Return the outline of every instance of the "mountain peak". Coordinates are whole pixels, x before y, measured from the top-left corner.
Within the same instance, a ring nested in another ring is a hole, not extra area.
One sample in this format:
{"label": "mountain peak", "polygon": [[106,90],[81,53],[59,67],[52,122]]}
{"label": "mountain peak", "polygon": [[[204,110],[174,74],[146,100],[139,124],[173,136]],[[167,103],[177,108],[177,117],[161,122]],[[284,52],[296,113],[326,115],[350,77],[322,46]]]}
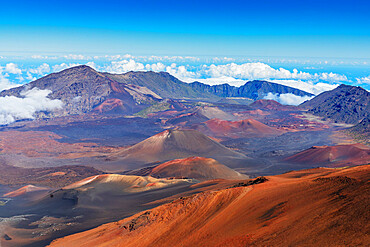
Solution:
{"label": "mountain peak", "polygon": [[336,121],[354,124],[369,116],[370,108],[370,92],[360,87],[352,86],[343,84],[332,90],[324,92],[312,99],[301,104],[304,108],[308,109],[312,113]]}

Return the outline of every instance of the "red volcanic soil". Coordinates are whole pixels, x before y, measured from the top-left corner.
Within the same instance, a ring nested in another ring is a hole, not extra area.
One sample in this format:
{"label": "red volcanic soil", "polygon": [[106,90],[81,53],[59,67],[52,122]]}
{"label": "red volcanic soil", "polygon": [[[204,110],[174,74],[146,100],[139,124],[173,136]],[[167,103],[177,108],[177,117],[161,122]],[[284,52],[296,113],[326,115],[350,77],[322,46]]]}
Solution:
{"label": "red volcanic soil", "polygon": [[182,114],[171,119],[167,120],[167,123],[180,126],[186,126],[203,122],[213,118],[216,118],[224,120],[232,120],[236,118],[231,114],[223,111],[217,107],[204,106],[196,109],[194,112]]}
{"label": "red volcanic soil", "polygon": [[275,128],[266,125],[256,120],[252,119],[248,119],[237,121],[228,121],[217,119],[212,119],[198,125],[191,127],[205,134],[216,137],[228,137],[232,138],[249,137],[261,137],[277,135],[284,133],[284,132]]}
{"label": "red volcanic soil", "polygon": [[370,212],[368,206],[370,202],[369,189],[370,165],[342,169],[315,169],[289,173],[277,176],[268,177],[268,181],[263,183],[226,189],[218,191],[200,193],[192,196],[178,199],[150,210],[145,211],[117,222],[105,224],[97,228],[62,238],[52,242],[50,246],[139,246],[143,247],[170,246],[296,246],[364,246],[368,244],[370,239],[368,234],[369,228]]}
{"label": "red volcanic soil", "polygon": [[70,158],[89,157],[97,155],[101,152],[109,152],[116,149],[109,147],[100,147],[94,143],[64,143],[57,141],[62,138],[62,137],[52,132],[46,131],[5,131],[0,133],[0,151],[4,154],[22,154],[29,157],[47,157]]}
{"label": "red volcanic soil", "polygon": [[195,130],[166,130],[147,139],[135,145],[116,153],[107,155],[107,159],[116,160],[120,161],[117,165],[116,169],[121,170],[124,168],[138,169],[150,163],[158,162],[162,162],[170,160],[195,156],[214,158],[226,164],[224,160],[231,162],[233,158],[239,160],[248,158],[244,155],[227,148],[219,143],[211,139],[205,135]]}
{"label": "red volcanic soil", "polygon": [[260,100],[258,100],[249,105],[250,107],[263,110],[283,111],[294,111],[299,109],[298,107],[294,106],[287,105],[283,105],[277,102],[278,101],[262,99]]}
{"label": "red volcanic soil", "polygon": [[195,157],[191,157],[183,159],[178,159],[166,162],[157,166],[151,171],[149,175],[155,177],[182,177],[191,178],[199,180],[222,179],[244,179],[249,178],[221,164],[215,160],[211,158]]}
{"label": "red volcanic soil", "polygon": [[4,164],[0,161],[0,184],[12,186],[23,186],[29,184],[40,186],[44,186],[53,188],[57,188],[80,180],[84,178],[89,177],[95,175],[102,174],[102,172],[91,167],[83,166],[70,165],[54,167],[34,168],[26,168],[11,166]]}
{"label": "red volcanic soil", "polygon": [[5,197],[16,197],[27,194],[27,193],[41,191],[48,191],[49,189],[50,188],[36,186],[32,185],[29,185],[22,187],[16,190],[3,195]]}
{"label": "red volcanic soil", "polygon": [[318,165],[324,165],[330,167],[352,166],[357,165],[366,164],[370,163],[370,148],[362,144],[347,144],[349,145],[326,146],[315,146],[287,158],[284,160],[293,163],[300,163]]}
{"label": "red volcanic soil", "polygon": [[106,100],[94,109],[96,111],[101,112],[99,113],[108,112],[113,110],[116,108],[124,109],[126,110],[122,101],[123,100],[112,98]]}

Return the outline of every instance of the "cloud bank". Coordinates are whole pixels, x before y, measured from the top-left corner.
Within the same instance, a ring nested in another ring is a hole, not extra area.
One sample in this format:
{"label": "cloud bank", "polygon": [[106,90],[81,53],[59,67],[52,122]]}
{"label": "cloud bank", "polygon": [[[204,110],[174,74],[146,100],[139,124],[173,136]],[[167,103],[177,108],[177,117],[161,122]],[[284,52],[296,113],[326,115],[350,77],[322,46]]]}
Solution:
{"label": "cloud bank", "polygon": [[[51,56],[39,55],[30,56],[33,61],[43,61],[36,66],[31,65],[29,69],[10,62],[3,67],[0,66],[0,90],[11,87],[12,85],[11,80],[23,83],[34,80],[49,73],[56,72],[78,65],[85,64],[99,71],[122,74],[131,71],[153,71],[158,72],[162,71],[167,72],[183,81],[190,83],[190,82],[199,81],[211,85],[217,85],[226,83],[235,86],[240,86],[251,80],[265,80],[299,89],[316,95],[322,92],[333,89],[342,83],[362,85],[369,85],[369,76],[349,79],[346,75],[330,72],[322,72],[324,67],[315,68],[311,65],[332,64],[334,62],[322,61],[305,61],[279,60],[281,64],[292,64],[292,62],[301,64],[307,64],[305,71],[270,66],[276,59],[261,59],[218,57],[203,58],[188,56],[136,56],[128,54],[122,55],[108,55],[90,56],[78,54],[68,54]],[[365,62],[361,66],[366,65]]]}
{"label": "cloud bank", "polygon": [[63,105],[62,101],[58,100],[57,99],[53,100],[47,97],[51,92],[50,90],[41,90],[37,88],[32,89],[21,93],[22,98],[13,96],[0,97],[0,125],[4,125],[9,124],[17,120],[26,119],[34,119],[34,113],[41,111],[53,111],[59,109],[61,109]]}
{"label": "cloud bank", "polygon": [[314,97],[306,96],[298,96],[290,93],[277,95],[279,94],[268,93],[264,98],[265,99],[275,100],[276,101],[284,105],[298,105],[304,102],[304,101],[312,99]]}

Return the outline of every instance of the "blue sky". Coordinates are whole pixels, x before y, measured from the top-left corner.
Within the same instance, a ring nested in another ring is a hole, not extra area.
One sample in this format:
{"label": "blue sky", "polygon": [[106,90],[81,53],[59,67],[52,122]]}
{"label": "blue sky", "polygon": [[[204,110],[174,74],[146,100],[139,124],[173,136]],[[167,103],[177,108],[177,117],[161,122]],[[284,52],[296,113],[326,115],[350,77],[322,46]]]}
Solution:
{"label": "blue sky", "polygon": [[112,73],[124,73],[131,70],[142,70],[165,71],[187,82],[198,80],[211,84],[227,83],[238,86],[249,80],[258,79],[269,80],[299,88],[316,94],[333,88],[341,83],[362,86],[370,91],[370,0],[292,0],[196,1],[192,0],[184,1],[143,0],[129,1],[96,0],[84,1],[56,0],[40,1],[0,1],[0,90],[32,81],[47,74],[80,64],[87,64],[100,71],[108,71]]}
{"label": "blue sky", "polygon": [[370,58],[370,17],[369,13],[370,1],[295,0],[213,1],[149,1],[145,0],[133,1],[68,1],[50,1],[0,1],[0,54],[25,53],[60,53],[99,54],[129,53],[139,55],[185,55],[208,56],[265,56],[288,57],[310,57],[364,59]]}

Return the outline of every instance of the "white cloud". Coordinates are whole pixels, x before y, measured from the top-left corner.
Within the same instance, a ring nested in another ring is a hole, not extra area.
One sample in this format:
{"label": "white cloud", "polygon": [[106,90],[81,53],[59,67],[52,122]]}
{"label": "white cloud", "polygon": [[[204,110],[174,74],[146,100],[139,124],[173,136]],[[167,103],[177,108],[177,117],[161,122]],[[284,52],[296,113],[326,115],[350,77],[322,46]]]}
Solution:
{"label": "white cloud", "polygon": [[197,73],[187,69],[187,67],[183,65],[178,66],[174,63],[170,64],[172,65],[166,67],[165,71],[181,80],[192,78],[193,80],[199,78],[199,76]]}
{"label": "white cloud", "polygon": [[4,70],[5,68],[0,66],[0,92],[4,90],[19,86],[19,84],[16,84],[12,82],[8,79],[9,75],[8,73],[3,73],[5,72]]}
{"label": "white cloud", "polygon": [[37,87],[32,89],[21,93],[22,98],[11,96],[0,97],[0,124],[5,125],[21,119],[34,119],[34,114],[39,111],[53,111],[57,109],[61,109],[63,104],[61,100],[53,100],[46,97],[52,92],[49,90],[39,90]]}
{"label": "white cloud", "polygon": [[69,54],[67,55],[63,55],[62,57],[68,60],[89,60],[92,58],[89,56],[87,56],[79,54]]}
{"label": "white cloud", "polygon": [[12,63],[8,63],[7,65],[6,63],[5,70],[7,72],[13,74],[20,74],[22,73],[21,69],[18,68],[17,64]]}
{"label": "white cloud", "polygon": [[208,66],[204,65],[200,71],[201,75],[205,77],[218,78],[224,76],[232,77],[236,79],[254,80],[261,79],[259,80],[284,79],[314,80],[323,80],[331,82],[346,81],[349,79],[346,76],[333,73],[318,73],[312,74],[294,69],[291,71],[283,68],[275,69],[264,63],[259,62],[255,63],[245,63],[241,64],[231,63],[223,65],[217,65],[213,64]]}
{"label": "white cloud", "polygon": [[317,95],[325,91],[333,90],[334,89],[340,85],[338,84],[331,84],[327,83],[319,82],[316,83],[312,81],[292,80],[269,80],[272,82],[283,85],[295,88]]}
{"label": "white cloud", "polygon": [[111,64],[106,67],[106,71],[113,73],[118,73],[116,74],[132,71],[140,71],[145,69],[145,66],[141,63],[139,63],[132,59],[128,60],[116,61],[111,62]]}
{"label": "white cloud", "polygon": [[[197,79],[195,80],[208,85],[213,85],[228,84],[232,86],[239,87],[244,85],[247,81],[233,78],[232,77],[222,76],[223,77],[215,78]],[[184,78],[183,80],[186,82],[191,83],[189,82],[194,82],[195,79],[191,78]]]}
{"label": "white cloud", "polygon": [[29,72],[35,74],[40,75],[44,75],[50,72],[50,68],[49,64],[45,63],[43,63],[43,64],[34,69],[33,68],[29,69]]}
{"label": "white cloud", "polygon": [[322,80],[333,82],[348,81],[348,78],[346,76],[337,74],[335,73],[329,72],[331,73],[327,73],[315,74],[315,76]]}
{"label": "white cloud", "polygon": [[166,66],[164,64],[157,62],[159,63],[151,64],[147,64],[145,65],[145,69],[148,70],[154,71],[156,72],[165,71]]}
{"label": "white cloud", "polygon": [[87,62],[86,65],[96,70],[98,70],[98,67],[96,63],[94,62]]}
{"label": "white cloud", "polygon": [[278,95],[278,94],[269,93],[263,98],[266,99],[274,100],[284,105],[298,105],[304,102],[304,101],[312,99],[314,97],[306,96],[298,96],[290,93],[286,94],[282,94]]}
{"label": "white cloud", "polygon": [[366,77],[356,78],[357,83],[360,84],[366,84],[370,85],[370,75]]}
{"label": "white cloud", "polygon": [[[134,56],[129,54],[123,55],[117,55],[95,56],[91,57],[83,55],[70,54],[68,55],[60,55],[59,58],[76,60],[82,60],[92,58],[93,60],[83,63],[99,71],[106,71],[112,73],[125,73],[131,71],[153,71],[158,72],[163,71],[167,72],[183,81],[188,82],[199,81],[210,85],[214,85],[227,83],[234,86],[240,86],[251,80],[266,80],[306,91],[315,95],[325,91],[333,89],[342,82],[350,82],[346,76],[330,72],[318,73],[310,73],[294,69],[290,70],[283,68],[274,68],[262,62],[247,62],[240,64],[234,63],[234,58],[223,57],[207,58],[211,61],[228,63],[219,65],[211,64],[189,65],[184,61],[199,61],[199,58],[187,56]],[[37,68],[23,69],[18,68],[17,64],[11,63],[2,68],[4,72],[11,74],[10,78],[20,81],[24,80],[22,76],[22,71],[28,75],[23,75],[29,82],[37,78],[51,72],[57,72],[81,64],[77,63],[65,63],[50,65],[46,63],[41,64]],[[370,79],[365,77],[357,79],[358,83],[365,83]],[[2,76],[3,85],[7,81],[9,76],[3,75]],[[178,63],[172,62],[170,65],[169,61],[182,61]],[[36,56],[33,58],[44,58]],[[14,73],[18,77],[12,76]]]}
{"label": "white cloud", "polygon": [[55,72],[59,72],[66,69],[80,65],[82,64],[74,63],[65,64],[67,63],[63,63],[61,64],[57,64],[52,67],[54,73]]}

